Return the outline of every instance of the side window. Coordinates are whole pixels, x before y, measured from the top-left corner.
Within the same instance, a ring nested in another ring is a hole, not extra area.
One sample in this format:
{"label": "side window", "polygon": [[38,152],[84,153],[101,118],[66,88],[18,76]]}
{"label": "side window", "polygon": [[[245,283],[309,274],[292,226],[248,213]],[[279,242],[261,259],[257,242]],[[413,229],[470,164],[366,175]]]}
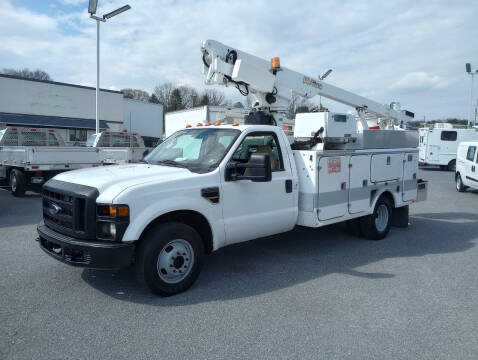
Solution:
{"label": "side window", "polygon": [[59,145],[58,141],[56,137],[53,133],[49,133],[48,135],[49,139],[49,145],[52,146],[59,146]]}
{"label": "side window", "polygon": [[441,134],[441,140],[446,141],[456,141],[457,139],[457,132],[455,131],[442,131]]}
{"label": "side window", "polygon": [[467,156],[467,160],[472,161],[474,161],[474,159],[476,151],[476,146],[470,146],[468,147]]}
{"label": "side window", "polygon": [[139,147],[139,143],[136,137],[137,136],[132,135],[132,147]]}
{"label": "side window", "polygon": [[98,145],[100,147],[110,147],[110,134],[103,134],[101,137],[101,138]]}
{"label": "side window", "polygon": [[127,135],[119,135],[113,134],[111,138],[111,146],[114,147],[129,147],[130,145],[129,140],[129,136]]}
{"label": "side window", "polygon": [[279,145],[278,139],[274,133],[266,132],[255,132],[246,136],[233,155],[232,159],[239,162],[248,162],[252,154],[257,153],[270,154],[271,162],[272,171],[280,171],[284,170],[283,160]]}

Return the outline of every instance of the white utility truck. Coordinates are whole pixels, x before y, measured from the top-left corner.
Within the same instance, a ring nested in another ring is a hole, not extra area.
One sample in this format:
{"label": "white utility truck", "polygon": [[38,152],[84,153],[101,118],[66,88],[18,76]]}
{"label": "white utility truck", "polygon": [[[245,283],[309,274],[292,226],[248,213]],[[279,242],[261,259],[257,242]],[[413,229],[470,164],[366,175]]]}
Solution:
{"label": "white utility truck", "polygon": [[200,124],[185,127],[171,135],[145,158],[146,163],[75,171],[58,175],[43,187],[43,221],[37,226],[39,246],[53,258],[74,266],[108,269],[135,266],[139,279],[158,295],[171,295],[185,290],[193,284],[199,273],[206,254],[228,245],[288,231],[299,225],[315,228],[347,220],[368,239],[378,240],[384,238],[392,225],[406,227],[408,223],[408,205],[426,197],[426,182],[418,181],[418,140],[412,133],[405,131],[360,129],[355,118],[344,114],[334,114],[325,118],[313,117],[307,120],[311,135],[298,139],[291,145],[280,125],[293,92],[309,97],[319,94],[355,107],[361,115],[366,111],[385,118],[407,119],[408,115],[333,86],[290,70],[214,41],[205,41],[202,47],[206,84],[235,85],[248,97],[255,109],[245,118],[244,124]]}
{"label": "white utility truck", "polygon": [[235,122],[243,123],[245,117],[249,112],[242,108],[237,108],[225,106],[202,106],[189,109],[175,111],[166,113],[165,116],[165,137],[169,136],[178,130],[184,129],[187,124],[196,124],[200,122],[204,124],[208,123],[208,122],[212,124],[218,121],[224,124],[231,124]]}
{"label": "white utility truck", "polygon": [[135,133],[107,131],[91,135],[88,139],[86,145],[88,147],[99,148],[100,159],[103,164],[115,164],[136,163],[141,161],[152,149],[145,147],[143,140],[139,134]]}
{"label": "white utility truck", "polygon": [[456,188],[458,192],[464,192],[467,188],[478,189],[478,141],[474,141],[472,142],[463,142],[459,144],[457,152],[457,162],[455,175],[456,183]]}
{"label": "white utility truck", "polygon": [[435,165],[450,171],[455,171],[456,165],[456,156],[459,142],[478,140],[478,129],[463,129],[453,128],[453,125],[448,123],[436,123],[432,129],[428,128],[423,128],[419,129],[419,161],[420,165]]}
{"label": "white utility truck", "polygon": [[97,149],[66,146],[60,135],[54,129],[44,128],[8,127],[0,131],[0,180],[9,185],[13,195],[19,197],[23,196],[27,190],[40,190],[42,184],[60,172],[87,167],[92,167],[101,165]]}

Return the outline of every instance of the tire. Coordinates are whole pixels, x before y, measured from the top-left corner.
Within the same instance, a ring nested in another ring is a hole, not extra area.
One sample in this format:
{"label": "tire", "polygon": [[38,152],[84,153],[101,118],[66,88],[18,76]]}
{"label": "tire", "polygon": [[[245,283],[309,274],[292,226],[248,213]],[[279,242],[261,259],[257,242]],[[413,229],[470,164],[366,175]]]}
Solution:
{"label": "tire", "polygon": [[363,236],[371,240],[380,240],[386,237],[390,229],[392,220],[392,207],[389,200],[384,197],[380,197],[375,205],[374,212],[370,215],[360,218],[360,228]]}
{"label": "tire", "polygon": [[456,160],[452,160],[448,163],[447,167],[448,171],[454,171],[452,172],[456,171]]}
{"label": "tire", "polygon": [[25,174],[21,171],[16,169],[13,169],[10,173],[10,187],[12,194],[16,197],[22,197],[25,195],[26,189],[26,178]]}
{"label": "tire", "polygon": [[185,224],[177,222],[169,222],[171,223],[158,224],[148,232],[140,244],[138,254],[136,260],[136,272],[139,281],[143,283],[153,292],[161,296],[170,296],[187,290],[196,280],[201,270],[204,258],[204,246],[201,238],[195,229]]}
{"label": "tire", "polygon": [[461,176],[458,172],[455,177],[456,183],[456,189],[458,192],[462,192],[466,191],[466,186],[464,185],[463,184],[461,177]]}

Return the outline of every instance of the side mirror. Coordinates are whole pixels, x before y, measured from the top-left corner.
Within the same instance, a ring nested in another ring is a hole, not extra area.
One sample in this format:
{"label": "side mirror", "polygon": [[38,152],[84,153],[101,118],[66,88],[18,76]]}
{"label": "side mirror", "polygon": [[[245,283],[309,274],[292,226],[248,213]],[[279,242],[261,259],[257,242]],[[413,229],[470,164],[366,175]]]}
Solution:
{"label": "side mirror", "polygon": [[[246,163],[229,163],[226,168],[226,181],[249,180],[256,182],[267,182],[271,181],[272,177],[272,173],[270,155],[268,154],[252,154],[248,162]],[[240,169],[244,169],[244,172],[240,171]]]}

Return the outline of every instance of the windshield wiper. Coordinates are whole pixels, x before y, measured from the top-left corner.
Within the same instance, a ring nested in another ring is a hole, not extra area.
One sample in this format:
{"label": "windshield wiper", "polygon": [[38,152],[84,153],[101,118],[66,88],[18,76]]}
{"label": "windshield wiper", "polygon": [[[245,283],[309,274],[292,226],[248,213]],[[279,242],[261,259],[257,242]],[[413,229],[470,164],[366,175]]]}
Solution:
{"label": "windshield wiper", "polygon": [[173,160],[163,160],[159,161],[155,161],[154,163],[160,165],[172,166],[175,167],[188,168],[187,166],[183,164]]}

